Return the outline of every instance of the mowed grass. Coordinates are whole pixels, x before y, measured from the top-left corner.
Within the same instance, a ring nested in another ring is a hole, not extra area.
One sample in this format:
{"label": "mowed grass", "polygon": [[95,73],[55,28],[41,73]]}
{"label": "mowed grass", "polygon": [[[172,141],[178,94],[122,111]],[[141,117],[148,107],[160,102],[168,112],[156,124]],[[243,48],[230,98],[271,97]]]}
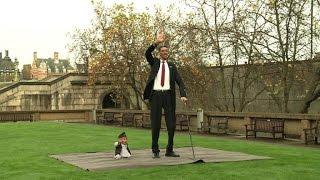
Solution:
{"label": "mowed grass", "polygon": [[[122,169],[94,172],[85,171],[74,166],[61,162],[47,156],[53,154],[86,152],[113,151],[114,149],[113,144],[117,139],[118,134],[125,131],[128,136],[130,149],[141,149],[150,148],[151,141],[150,130],[119,127],[102,126],[91,124],[77,124],[49,122],[22,123],[0,123],[0,179],[94,179],[207,179],[299,179],[320,179],[320,148],[296,147],[292,146],[249,141],[228,139],[219,137],[209,136],[193,136],[194,145],[209,148],[247,153],[257,155],[273,157],[273,160],[265,160],[219,163],[192,164],[173,166],[161,166],[144,168]],[[189,136],[185,133],[177,133],[175,137],[175,147],[189,146]],[[166,147],[167,136],[165,131],[162,130],[159,143],[162,148]]]}

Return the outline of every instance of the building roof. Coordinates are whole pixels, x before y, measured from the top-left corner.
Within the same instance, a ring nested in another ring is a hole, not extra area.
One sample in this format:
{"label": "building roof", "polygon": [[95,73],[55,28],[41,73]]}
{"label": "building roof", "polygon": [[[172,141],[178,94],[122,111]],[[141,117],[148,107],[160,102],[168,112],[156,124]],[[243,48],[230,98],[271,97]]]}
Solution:
{"label": "building roof", "polygon": [[6,56],[5,58],[4,56],[4,58],[0,60],[0,70],[15,70],[15,63],[11,61],[11,60],[10,58]]}
{"label": "building roof", "polygon": [[14,62],[13,62],[9,56],[9,51],[7,50],[5,51],[5,55],[3,58],[2,55],[3,55],[1,51],[0,54],[0,71],[3,71],[8,70],[12,72],[14,72],[16,69],[16,65],[18,65],[18,62],[16,58]]}
{"label": "building roof", "polygon": [[70,63],[69,59],[59,59],[58,63],[56,64],[54,63],[54,59],[50,58],[47,59],[39,58],[36,61],[36,66],[39,67],[40,67],[41,63],[45,63],[49,71],[59,73],[64,72],[64,69],[68,70],[72,70],[74,69],[70,64]]}

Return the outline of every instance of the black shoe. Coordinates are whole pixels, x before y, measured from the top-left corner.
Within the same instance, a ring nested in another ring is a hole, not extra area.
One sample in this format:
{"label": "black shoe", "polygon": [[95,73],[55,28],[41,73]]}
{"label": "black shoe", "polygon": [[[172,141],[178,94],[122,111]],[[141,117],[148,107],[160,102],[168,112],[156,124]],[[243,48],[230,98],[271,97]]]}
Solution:
{"label": "black shoe", "polygon": [[160,158],[159,153],[160,152],[157,152],[153,153],[152,159],[153,158]]}
{"label": "black shoe", "polygon": [[173,151],[171,152],[166,152],[165,156],[168,157],[179,157],[181,156]]}

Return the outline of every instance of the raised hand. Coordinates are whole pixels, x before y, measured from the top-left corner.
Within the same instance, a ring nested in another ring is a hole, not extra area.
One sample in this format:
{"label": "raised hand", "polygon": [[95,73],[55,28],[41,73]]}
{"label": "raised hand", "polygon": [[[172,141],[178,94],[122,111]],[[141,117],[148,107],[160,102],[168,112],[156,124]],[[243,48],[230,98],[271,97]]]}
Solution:
{"label": "raised hand", "polygon": [[162,27],[161,26],[160,30],[157,35],[155,42],[157,44],[164,42],[165,40],[164,28]]}
{"label": "raised hand", "polygon": [[186,106],[187,104],[188,99],[185,97],[181,97],[181,100]]}

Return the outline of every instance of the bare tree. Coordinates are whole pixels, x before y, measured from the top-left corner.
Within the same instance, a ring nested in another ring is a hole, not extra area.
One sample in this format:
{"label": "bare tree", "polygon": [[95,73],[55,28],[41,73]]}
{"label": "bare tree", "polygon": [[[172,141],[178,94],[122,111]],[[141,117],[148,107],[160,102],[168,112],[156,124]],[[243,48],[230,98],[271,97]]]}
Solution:
{"label": "bare tree", "polygon": [[305,18],[306,5],[306,1],[300,1],[296,0],[286,1],[273,0],[266,3],[262,0],[257,2],[263,4],[263,10],[255,13],[266,22],[266,26],[260,32],[262,35],[262,42],[255,42],[255,47],[264,63],[273,63],[278,62],[278,63],[264,67],[261,82],[266,84],[266,89],[279,107],[282,112],[289,112],[288,105],[291,89],[294,84],[294,77],[295,61],[302,60],[308,56],[306,52],[307,46],[306,41],[308,36]]}

